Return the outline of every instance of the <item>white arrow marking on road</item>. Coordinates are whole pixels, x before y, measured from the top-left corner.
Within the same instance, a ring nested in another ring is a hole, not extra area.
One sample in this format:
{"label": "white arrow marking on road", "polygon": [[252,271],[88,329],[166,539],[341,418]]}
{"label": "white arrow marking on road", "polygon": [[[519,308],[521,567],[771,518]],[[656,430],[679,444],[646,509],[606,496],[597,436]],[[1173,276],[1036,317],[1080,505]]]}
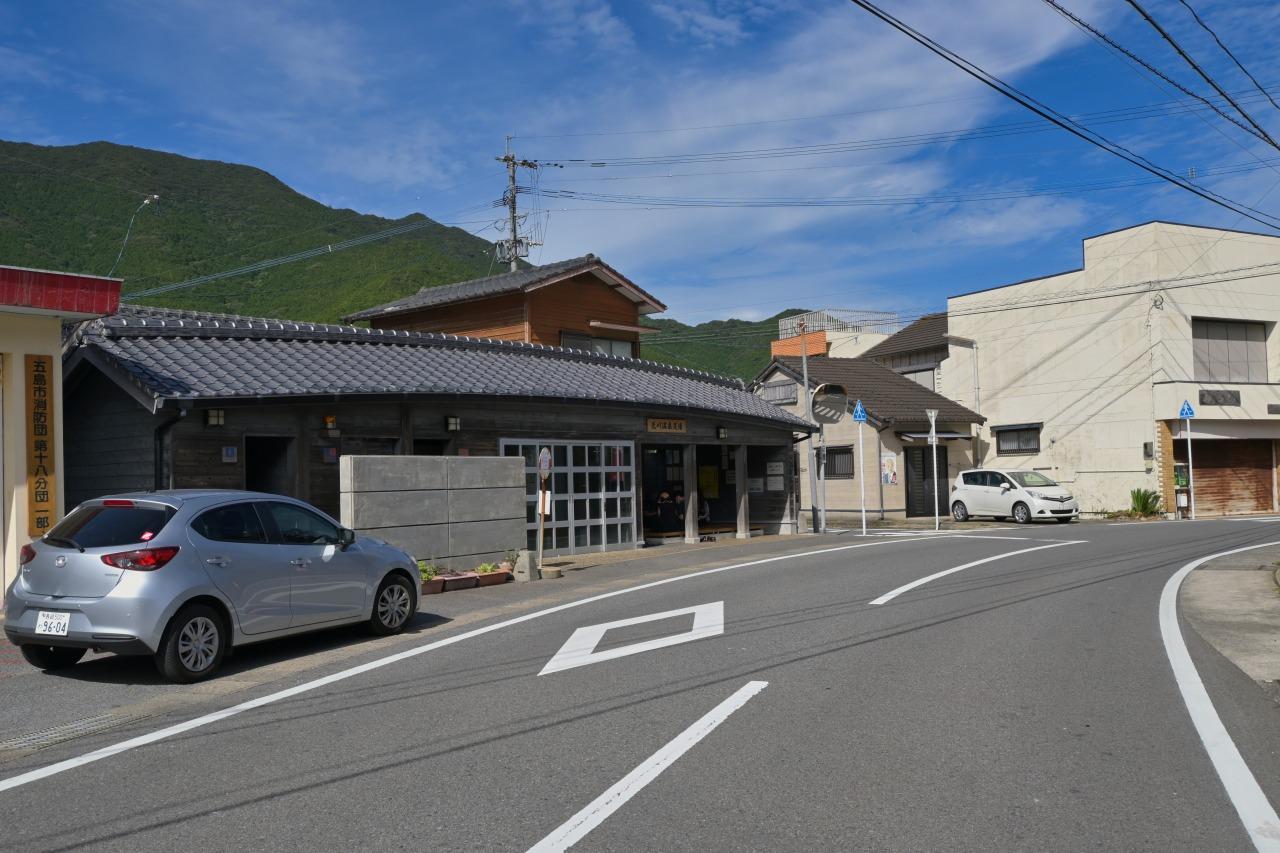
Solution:
{"label": "white arrow marking on road", "polygon": [[1019,550],[978,560],[935,573],[911,582],[895,589],[871,601],[872,606],[884,604],[901,594],[926,584],[936,579],[979,565],[1010,557],[1046,549],[1076,544],[1084,544],[1086,540],[1061,541],[1058,543]]}
{"label": "white arrow marking on road", "polygon": [[709,734],[735,711],[769,685],[764,681],[751,681],[709,712],[530,849],[528,853],[560,853],[573,846],[658,776],[677,759]]}
{"label": "white arrow marking on road", "polygon": [[[538,674],[543,675],[718,635],[722,634],[724,629],[723,601],[615,621],[577,629]],[[681,633],[617,647],[600,652],[593,651],[608,630],[658,621],[691,613],[694,618],[692,629]]]}
{"label": "white arrow marking on road", "polygon": [[1169,579],[1162,591],[1159,607],[1159,625],[1169,661],[1188,712],[1219,777],[1252,842],[1260,853],[1275,853],[1280,850],[1280,819],[1222,723],[1190,656],[1178,622],[1177,599],[1179,588],[1188,574],[1202,564],[1216,558],[1279,544],[1271,542],[1231,550],[1203,557],[1184,566]]}

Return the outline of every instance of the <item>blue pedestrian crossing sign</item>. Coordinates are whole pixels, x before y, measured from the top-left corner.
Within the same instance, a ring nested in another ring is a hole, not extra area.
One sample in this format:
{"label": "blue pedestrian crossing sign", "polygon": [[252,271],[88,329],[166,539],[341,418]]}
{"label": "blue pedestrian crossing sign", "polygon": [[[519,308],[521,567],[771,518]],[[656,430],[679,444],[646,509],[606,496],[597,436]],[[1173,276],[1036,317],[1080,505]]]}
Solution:
{"label": "blue pedestrian crossing sign", "polygon": [[1195,413],[1189,401],[1185,399],[1178,416],[1181,419],[1190,419],[1195,417]]}
{"label": "blue pedestrian crossing sign", "polygon": [[867,420],[867,413],[860,399],[856,401],[856,403],[852,413],[852,420],[857,423],[865,423]]}

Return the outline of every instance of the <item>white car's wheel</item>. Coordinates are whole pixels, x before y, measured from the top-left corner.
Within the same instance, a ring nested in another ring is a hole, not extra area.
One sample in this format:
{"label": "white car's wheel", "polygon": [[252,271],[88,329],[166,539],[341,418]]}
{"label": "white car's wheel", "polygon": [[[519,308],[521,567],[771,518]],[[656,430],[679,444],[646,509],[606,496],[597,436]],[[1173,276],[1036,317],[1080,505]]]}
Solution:
{"label": "white car's wheel", "polygon": [[1013,506],[1013,518],[1016,523],[1021,524],[1028,524],[1031,520],[1031,514],[1028,506],[1025,503],[1019,502]]}
{"label": "white car's wheel", "polygon": [[970,515],[965,504],[961,501],[955,501],[952,506],[952,516],[956,522],[965,522],[969,520]]}

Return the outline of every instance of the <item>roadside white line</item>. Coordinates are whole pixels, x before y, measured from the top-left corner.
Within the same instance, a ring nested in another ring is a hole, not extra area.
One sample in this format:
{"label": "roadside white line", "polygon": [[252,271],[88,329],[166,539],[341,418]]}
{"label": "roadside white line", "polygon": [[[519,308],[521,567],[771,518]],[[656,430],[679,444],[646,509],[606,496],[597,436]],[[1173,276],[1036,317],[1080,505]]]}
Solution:
{"label": "roadside white line", "polygon": [[926,541],[922,539],[899,539],[855,544],[782,555],[714,568],[646,583],[569,602],[478,628],[412,648],[214,712],[72,758],[29,771],[0,781],[0,793],[5,791],[189,731],[338,682],[456,643],[556,613],[618,596],[695,578],[738,569],[784,561],[900,542]]}
{"label": "roadside white line", "polygon": [[737,691],[656,752],[567,821],[529,849],[528,853],[559,853],[568,849],[582,839],[663,772],[668,767],[721,724],[732,714],[769,684],[764,681],[751,681]]}
{"label": "roadside white line", "polygon": [[882,605],[902,594],[942,577],[979,565],[1011,557],[1036,551],[1076,544],[1084,544],[1086,540],[1069,540],[1036,547],[1023,549],[974,561],[926,576],[899,587],[871,601],[871,605]]}
{"label": "roadside white line", "polygon": [[1217,713],[1187,649],[1177,617],[1177,597],[1181,584],[1189,573],[1206,562],[1220,557],[1280,544],[1271,542],[1226,551],[1201,558],[1185,565],[1168,580],[1162,591],[1159,607],[1159,624],[1167,655],[1180,691],[1194,726],[1234,807],[1254,845],[1260,853],[1280,852],[1280,819],[1238,750]]}

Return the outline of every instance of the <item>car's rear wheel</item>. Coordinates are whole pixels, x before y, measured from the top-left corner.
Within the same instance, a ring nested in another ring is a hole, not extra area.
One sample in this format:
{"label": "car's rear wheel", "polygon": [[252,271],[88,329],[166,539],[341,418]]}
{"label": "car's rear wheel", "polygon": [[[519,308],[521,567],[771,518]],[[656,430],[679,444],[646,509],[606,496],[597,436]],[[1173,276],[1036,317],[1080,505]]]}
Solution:
{"label": "car's rear wheel", "polygon": [[1021,524],[1026,524],[1030,522],[1031,518],[1031,514],[1029,508],[1025,503],[1019,502],[1014,505],[1013,510],[1013,518],[1016,523]]}
{"label": "car's rear wheel", "polygon": [[205,679],[216,671],[225,655],[227,644],[227,632],[220,614],[210,606],[195,604],[182,609],[171,621],[155,657],[157,667],[167,679],[180,683],[189,683]]}
{"label": "car's rear wheel", "polygon": [[955,521],[960,522],[965,522],[969,520],[970,516],[967,508],[962,501],[955,501],[952,506],[952,515]]}
{"label": "car's rear wheel", "polygon": [[24,659],[33,666],[46,671],[68,668],[79,662],[84,656],[87,650],[83,648],[63,647],[29,644],[25,644],[20,647]]}
{"label": "car's rear wheel", "polygon": [[409,581],[401,574],[391,574],[384,579],[377,592],[369,624],[373,633],[380,635],[392,635],[403,631],[414,611],[414,593]]}

